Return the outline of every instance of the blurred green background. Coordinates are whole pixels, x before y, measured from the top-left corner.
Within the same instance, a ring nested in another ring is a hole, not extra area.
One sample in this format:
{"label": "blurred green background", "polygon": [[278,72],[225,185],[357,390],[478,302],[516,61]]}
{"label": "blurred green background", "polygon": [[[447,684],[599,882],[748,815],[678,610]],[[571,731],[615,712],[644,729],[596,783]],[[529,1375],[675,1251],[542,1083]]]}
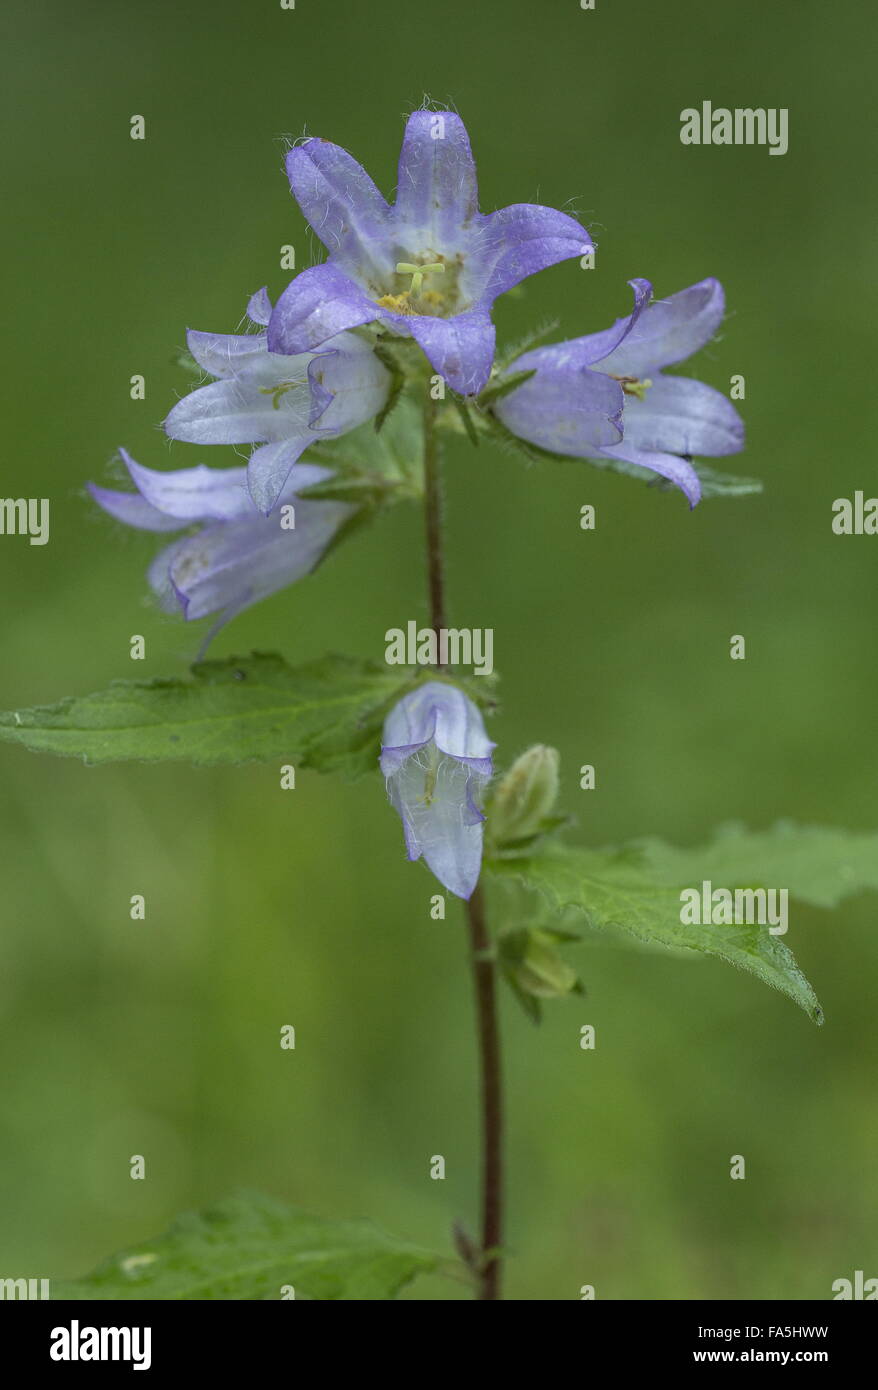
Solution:
{"label": "blurred green background", "polygon": [[[565,337],[599,329],[628,309],[630,275],[649,276],[661,296],[711,274],[724,281],[730,312],[720,340],[684,369],[722,389],[743,372],[749,449],[728,468],[765,479],[763,497],[707,502],[690,515],[682,499],[578,464],[532,466],[462,442],[447,455],[451,611],[457,624],[494,627],[503,705],[491,728],[504,763],[536,739],[563,753],[564,799],[583,842],[610,843],[650,832],[690,845],[730,818],[763,828],[782,816],[865,829],[878,825],[875,767],[875,539],[831,534],[832,499],[876,490],[869,376],[874,235],[872,18],[859,4],[782,0],[707,7],[699,0],[498,3],[300,0],[291,12],[268,0],[61,4],[8,5],[4,48],[5,494],[51,497],[51,543],[0,540],[3,603],[0,707],[36,704],[125,678],[184,672],[201,632],[157,613],[146,599],[144,570],[156,544],[95,514],[82,485],[103,480],[120,443],[151,467],[236,462],[234,452],[167,443],[157,426],[188,382],[172,361],[187,326],[233,332],[252,290],[284,288],[278,248],[292,241],[303,266],[319,256],[281,172],[285,137],[319,133],[351,150],[391,195],[404,115],[425,97],[455,104],[467,122],[479,166],[483,210],[531,200],[577,210],[601,244],[595,271],[559,265],[496,308],[501,338],[556,314]],[[72,1275],[164,1226],[177,1211],[249,1186],[330,1215],[368,1216],[400,1235],[444,1248],[453,1218],[473,1218],[477,1173],[473,1027],[461,912],[430,921],[428,873],[404,862],[400,827],[377,776],[352,785],[303,773],[294,793],[281,793],[274,765],[209,771],[135,765],[96,769],[2,749],[0,1221],[3,1275]],[[548,1008],[540,1031],[504,999],[508,1115],[510,1298],[575,1299],[586,1282],[603,1298],[829,1298],[834,1278],[877,1273],[875,903],[863,896],[834,913],[796,909],[788,940],[823,1001],[828,1023],[819,1031],[786,1000],[719,963],[686,963],[598,942],[573,949],[589,998]],[[420,514],[401,507],[300,585],[242,616],[218,638],[212,654],[273,648],[298,661],[331,649],[380,658],[385,628],[425,615]],[[679,112],[701,103],[790,108],[790,149],[682,147]],[[462,1286],[436,1277],[411,1288],[413,1299],[466,1298]],[[598,768],[598,790],[580,792],[576,770],[587,761]],[[747,661],[729,661],[730,634],[747,636]],[[579,1027],[597,1025],[597,1051],[579,1051]],[[729,1181],[729,1156],[746,1155],[747,1181]],[[147,896],[146,922],[128,920],[132,893]],[[597,506],[597,531],[578,529],[582,503]],[[147,661],[128,660],[133,633],[147,636]],[[147,1181],[128,1179],[133,1153],[147,1156]],[[294,1054],[277,1046],[283,1023],[298,1029]],[[146,401],[129,400],[131,374],[146,375]],[[146,116],[147,140],[129,139],[130,115]],[[427,1175],[434,1153],[446,1156],[446,1182]]]}

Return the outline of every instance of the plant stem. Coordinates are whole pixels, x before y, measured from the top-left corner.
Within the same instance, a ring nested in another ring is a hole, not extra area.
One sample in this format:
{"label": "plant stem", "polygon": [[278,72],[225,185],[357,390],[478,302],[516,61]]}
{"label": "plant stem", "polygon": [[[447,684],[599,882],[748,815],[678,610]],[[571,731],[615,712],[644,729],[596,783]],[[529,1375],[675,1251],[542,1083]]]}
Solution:
{"label": "plant stem", "polygon": [[446,627],[444,591],[444,570],[442,546],[442,495],[436,423],[437,404],[428,391],[424,412],[424,482],[428,584],[430,623],[436,634],[437,648],[439,641],[439,630]]}
{"label": "plant stem", "polygon": [[[469,929],[471,961],[474,981],[480,1063],[480,1092],[482,1143],[481,1234],[479,1258],[473,1264],[478,1280],[478,1300],[499,1300],[500,1296],[503,1187],[502,1156],[502,1086],[496,988],[496,968],[486,919],[484,895],[480,881],[465,907]],[[445,625],[444,572],[442,538],[442,500],[438,445],[436,437],[436,403],[428,394],[424,415],[424,475],[426,538],[430,623],[437,636]]]}
{"label": "plant stem", "polygon": [[502,1156],[502,1088],[496,990],[496,968],[492,953],[492,945],[486,923],[483,890],[480,882],[466,905],[469,927],[478,1024],[481,1071],[482,1150],[482,1259],[479,1271],[479,1300],[497,1300],[500,1296],[501,1261],[499,1256],[502,1234],[503,1181]]}

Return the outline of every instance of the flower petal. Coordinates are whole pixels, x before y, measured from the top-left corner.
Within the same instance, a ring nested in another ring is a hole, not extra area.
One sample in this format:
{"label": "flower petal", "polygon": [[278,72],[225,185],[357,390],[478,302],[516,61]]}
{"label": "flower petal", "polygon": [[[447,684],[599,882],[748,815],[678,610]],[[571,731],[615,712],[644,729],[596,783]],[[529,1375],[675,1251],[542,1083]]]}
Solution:
{"label": "flower petal", "polygon": [[476,170],[467,133],[462,120],[455,113],[418,110],[408,118],[399,161],[397,197],[393,217],[403,244],[409,244],[412,250],[432,250],[440,254],[460,241],[460,231],[467,227],[478,212],[478,192]]}
{"label": "flower petal", "polygon": [[633,397],[626,398],[623,423],[625,441],[640,449],[653,449],[680,455],[719,456],[737,452],[744,447],[744,425],[734,406],[722,393],[699,381],[680,377],[657,376],[647,391],[643,400]]}
{"label": "flower petal", "polygon": [[174,551],[168,574],[187,619],[193,620],[217,611],[237,612],[301,578],[315,566],[338,527],[352,509],[342,503],[298,501],[295,508],[295,530],[284,529],[281,514],[231,524],[210,526],[186,540]]}
{"label": "flower petal", "polygon": [[219,334],[189,330],[187,334],[187,344],[191,354],[202,369],[213,377],[226,379],[258,368],[268,358],[266,334],[233,335]]}
{"label": "flower petal", "polygon": [[485,385],[490,375],[494,355],[495,329],[487,310],[475,310],[446,319],[423,316],[413,316],[404,321],[436,371],[446,380],[453,390],[462,395],[477,394]]}
{"label": "flower petal", "polygon": [[601,455],[607,458],[617,458],[657,473],[673,482],[686,496],[692,509],[701,498],[701,488],[697,473],[689,461],[672,454],[659,451],[640,449],[629,443],[627,439],[619,444],[602,450]]}
{"label": "flower petal", "polygon": [[377,415],[387,400],[391,382],[390,374],[369,345],[353,334],[343,334],[325,345],[325,349],[311,359],[308,370],[311,404],[309,424],[312,429],[335,434],[342,433],[354,428]]}
{"label": "flower petal", "polygon": [[266,287],[263,287],[249,298],[246,313],[251,321],[261,326],[267,326],[270,318],[272,308]]}
{"label": "flower petal", "polygon": [[473,770],[485,775],[491,774],[491,751],[496,745],[488,739],[481,713],[472,701],[457,687],[445,681],[430,681],[420,686],[397,702],[386,718],[382,737],[381,770],[388,777],[399,769],[410,755],[433,739],[441,752],[469,764]]}
{"label": "flower petal", "polygon": [[653,304],[641,314],[636,325],[617,349],[601,361],[601,370],[636,377],[643,377],[660,368],[686,359],[714,337],[723,318],[725,301],[722,285],[715,278],[709,278]]}
{"label": "flower petal", "polygon": [[247,468],[247,485],[252,504],[266,517],[272,512],[287,484],[292,468],[310,441],[306,436],[290,440],[282,440],[261,446],[250,457]]}
{"label": "flower petal", "polygon": [[[308,422],[310,399],[306,375],[300,379],[293,376],[287,389],[273,392],[271,386],[259,387],[246,380],[217,381],[193,391],[174,406],[164,423],[165,431],[171,438],[194,443],[232,444],[309,438]],[[289,372],[295,373],[298,365],[291,362]]]}
{"label": "flower petal", "polygon": [[463,763],[445,755],[437,754],[438,760],[428,796],[425,788],[429,755],[422,752],[411,757],[389,781],[388,790],[391,802],[402,820],[408,859],[413,860],[423,856],[432,871],[446,889],[465,900],[474,892],[480,873],[483,843],[482,818],[474,819],[469,808],[474,805],[473,788],[474,776]]}
{"label": "flower petal", "polygon": [[488,739],[479,709],[460,690],[446,682],[430,681],[399,700],[385,721],[381,762],[391,801],[402,820],[408,857],[415,860],[423,855],[432,871],[449,891],[468,899],[477,884],[481,865],[483,816],[478,805],[478,794],[492,772],[492,742]]}
{"label": "flower petal", "polygon": [[559,211],[538,205],[516,203],[483,218],[480,236],[465,282],[467,289],[478,296],[479,302],[490,304],[497,296],[513,287],[532,274],[567,259],[584,255],[594,249],[590,236],[575,219]]}
{"label": "flower petal", "polygon": [[176,518],[166,516],[150,504],[138,492],[125,492],[104,488],[89,482],[86,486],[93,499],[106,513],[125,524],[139,529],[159,532],[179,530],[184,523]]}
{"label": "flower petal", "polygon": [[123,451],[123,459],[138,490],[148,503],[166,516],[176,519],[178,526],[198,521],[250,519],[253,508],[246,491],[246,468],[215,469],[202,465],[187,469],[167,472],[156,471],[139,464]]}
{"label": "flower petal", "polygon": [[286,168],[292,192],[309,223],[339,266],[351,272],[381,277],[391,272],[393,267],[387,230],[390,208],[371,179],[357,162],[341,147],[320,138],[313,138],[290,150],[286,159]]}
{"label": "flower petal", "polygon": [[329,262],[303,271],[284,290],[273,310],[268,330],[268,345],[271,352],[277,354],[298,354],[313,350],[344,330],[384,317],[383,312],[353,280]]}
{"label": "flower petal", "polygon": [[516,435],[543,449],[575,457],[588,457],[598,448],[615,444],[621,440],[624,397],[621,386],[609,377],[585,368],[567,368],[559,370],[545,369],[496,402],[493,410],[504,425]]}

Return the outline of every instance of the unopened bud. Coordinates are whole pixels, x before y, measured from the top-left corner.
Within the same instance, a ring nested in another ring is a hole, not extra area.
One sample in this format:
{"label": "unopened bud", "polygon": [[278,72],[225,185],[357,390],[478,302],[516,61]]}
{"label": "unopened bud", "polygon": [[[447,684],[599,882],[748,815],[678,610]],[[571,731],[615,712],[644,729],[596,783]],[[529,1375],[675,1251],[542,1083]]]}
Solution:
{"label": "unopened bud", "polygon": [[545,820],[551,815],[558,797],[560,757],[556,749],[543,745],[535,745],[520,756],[502,778],[494,795],[490,818],[490,833],[494,843],[498,845],[525,840],[539,833]]}

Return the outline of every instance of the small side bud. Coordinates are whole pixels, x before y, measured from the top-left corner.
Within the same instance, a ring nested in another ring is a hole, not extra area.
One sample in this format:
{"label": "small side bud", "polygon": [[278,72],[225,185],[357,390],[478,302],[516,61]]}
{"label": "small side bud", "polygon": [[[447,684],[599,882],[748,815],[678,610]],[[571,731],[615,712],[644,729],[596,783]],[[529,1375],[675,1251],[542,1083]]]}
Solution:
{"label": "small side bud", "polygon": [[535,745],[520,756],[502,778],[494,795],[489,820],[491,838],[497,846],[526,840],[540,833],[554,809],[558,797],[560,756],[556,749],[543,745]]}

